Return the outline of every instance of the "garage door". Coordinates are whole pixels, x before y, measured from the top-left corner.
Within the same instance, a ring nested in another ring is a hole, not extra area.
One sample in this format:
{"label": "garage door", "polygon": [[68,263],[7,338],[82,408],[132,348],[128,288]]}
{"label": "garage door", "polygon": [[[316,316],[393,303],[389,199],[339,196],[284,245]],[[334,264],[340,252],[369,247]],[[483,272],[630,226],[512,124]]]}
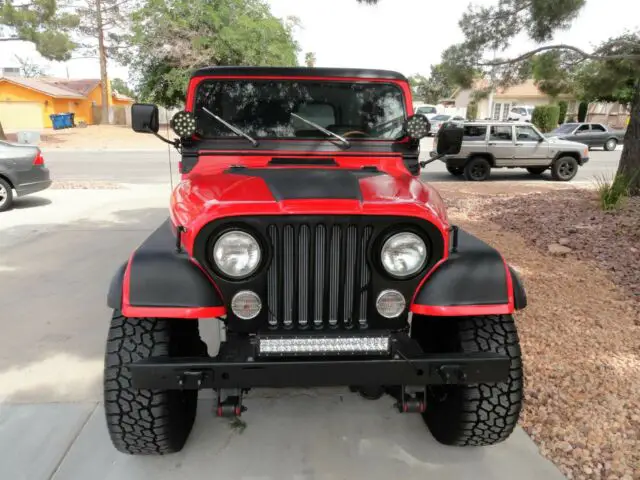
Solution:
{"label": "garage door", "polygon": [[41,104],[34,102],[0,102],[0,121],[5,131],[19,130],[38,129],[43,128],[43,121],[42,117],[43,113]]}

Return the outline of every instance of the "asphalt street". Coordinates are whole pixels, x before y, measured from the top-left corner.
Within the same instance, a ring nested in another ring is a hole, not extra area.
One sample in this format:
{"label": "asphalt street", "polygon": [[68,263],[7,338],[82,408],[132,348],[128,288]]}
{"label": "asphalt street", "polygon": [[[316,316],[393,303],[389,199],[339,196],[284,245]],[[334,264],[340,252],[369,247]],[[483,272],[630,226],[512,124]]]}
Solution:
{"label": "asphalt street", "polygon": [[[228,421],[212,417],[212,392],[202,392],[195,429],[183,453],[160,458],[123,456],[113,449],[107,435],[101,401],[104,346],[110,314],[104,302],[111,275],[137,245],[167,217],[168,186],[167,152],[59,153],[45,154],[55,179],[101,181],[128,184],[111,189],[52,189],[17,201],[15,210],[0,214],[0,317],[3,323],[0,347],[0,477],[15,480],[109,480],[191,478],[224,478],[249,480],[395,478],[418,479],[531,480],[564,478],[552,464],[543,458],[527,435],[520,429],[505,443],[489,448],[448,448],[435,443],[418,415],[396,413],[389,398],[369,402],[343,389],[254,391],[247,397],[246,430],[239,432]],[[203,335],[214,352],[217,345],[217,320],[203,321]],[[440,175],[437,164],[429,175]]]}
{"label": "asphalt street", "polygon": [[[104,151],[92,152],[51,151],[44,154],[47,163],[51,169],[55,179],[59,181],[95,181],[140,184],[160,184],[169,182],[171,172],[176,175],[179,156],[176,152],[160,149],[156,151],[120,151],[108,152]],[[584,166],[580,168],[572,183],[592,183],[598,177],[611,177],[616,171],[621,151],[621,146],[615,151],[591,150],[590,161]],[[493,169],[490,181],[498,182],[505,181],[552,181],[549,171],[539,177],[532,177],[525,169]],[[465,181],[449,175],[443,162],[437,160],[423,169],[423,179],[431,182],[450,181]],[[426,139],[423,144],[421,158],[426,158],[426,154],[431,148],[431,139]]]}

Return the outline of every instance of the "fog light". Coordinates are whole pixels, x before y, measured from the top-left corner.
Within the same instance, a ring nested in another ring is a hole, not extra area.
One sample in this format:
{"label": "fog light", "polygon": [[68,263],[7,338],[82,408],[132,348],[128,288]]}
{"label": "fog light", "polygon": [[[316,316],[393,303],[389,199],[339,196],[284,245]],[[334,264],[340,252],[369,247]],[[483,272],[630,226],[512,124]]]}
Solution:
{"label": "fog light", "polygon": [[394,318],[399,316],[404,311],[406,304],[404,297],[401,293],[395,290],[385,290],[379,294],[376,303],[376,307],[379,314],[386,318]]}
{"label": "fog light", "polygon": [[254,292],[246,290],[245,291],[241,291],[235,294],[231,302],[231,308],[234,314],[239,318],[245,320],[249,320],[255,318],[259,313],[261,309],[261,301],[259,296]]}

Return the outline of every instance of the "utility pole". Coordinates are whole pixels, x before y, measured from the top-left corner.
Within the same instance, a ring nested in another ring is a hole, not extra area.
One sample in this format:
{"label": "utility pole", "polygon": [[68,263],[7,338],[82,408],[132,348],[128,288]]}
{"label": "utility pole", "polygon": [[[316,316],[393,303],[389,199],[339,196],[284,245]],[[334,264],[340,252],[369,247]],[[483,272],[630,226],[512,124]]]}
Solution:
{"label": "utility pole", "polygon": [[101,117],[101,124],[109,124],[109,105],[107,65],[106,52],[104,42],[104,27],[102,15],[102,9],[101,0],[95,0],[96,12],[96,22],[98,41],[100,67],[101,89],[101,98],[102,102]]}

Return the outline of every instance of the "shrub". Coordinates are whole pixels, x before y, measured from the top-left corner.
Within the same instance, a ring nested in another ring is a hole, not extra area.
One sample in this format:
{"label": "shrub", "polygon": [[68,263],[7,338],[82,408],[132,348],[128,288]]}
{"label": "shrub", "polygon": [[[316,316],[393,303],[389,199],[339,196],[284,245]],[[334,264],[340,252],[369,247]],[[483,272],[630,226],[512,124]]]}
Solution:
{"label": "shrub", "polygon": [[608,178],[604,175],[596,177],[596,188],[598,193],[599,201],[601,208],[606,211],[617,209],[622,204],[624,200],[629,195],[630,178],[624,175],[617,175],[612,179]]}
{"label": "shrub", "polygon": [[560,101],[558,102],[559,112],[559,116],[558,123],[561,124],[565,123],[566,116],[568,108],[568,103],[565,101]]}
{"label": "shrub", "polygon": [[548,132],[556,128],[558,124],[559,111],[559,107],[555,105],[541,105],[535,107],[532,116],[532,123],[538,127],[543,132]]}
{"label": "shrub", "polygon": [[471,102],[467,107],[467,115],[466,115],[468,120],[476,120],[477,118],[478,111],[478,107],[477,103],[473,102]]}
{"label": "shrub", "polygon": [[588,111],[588,103],[586,102],[582,102],[579,104],[578,115],[578,122],[585,122]]}

